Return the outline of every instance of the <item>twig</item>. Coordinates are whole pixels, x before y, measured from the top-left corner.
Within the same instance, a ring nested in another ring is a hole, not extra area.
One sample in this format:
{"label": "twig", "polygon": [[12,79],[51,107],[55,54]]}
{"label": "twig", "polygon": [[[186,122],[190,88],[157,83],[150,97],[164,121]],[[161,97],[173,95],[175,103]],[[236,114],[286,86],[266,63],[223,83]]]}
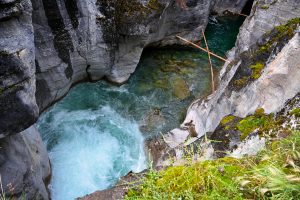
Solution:
{"label": "twig", "polygon": [[204,31],[202,29],[202,34],[205,42],[206,48],[208,54],[209,62],[211,70],[211,78],[212,90],[212,94],[215,90],[214,77],[213,67],[210,54],[209,51],[208,43],[207,42]]}
{"label": "twig", "polygon": [[200,46],[183,38],[179,36],[175,36],[178,38],[181,40],[182,40],[187,43],[193,46],[206,52],[215,57],[220,59],[221,60],[225,62],[231,62],[229,61],[224,58],[222,58],[222,57],[215,54],[209,51],[208,51]]}
{"label": "twig", "polygon": [[248,17],[248,15],[240,13],[235,13],[238,15],[245,16],[243,17]]}

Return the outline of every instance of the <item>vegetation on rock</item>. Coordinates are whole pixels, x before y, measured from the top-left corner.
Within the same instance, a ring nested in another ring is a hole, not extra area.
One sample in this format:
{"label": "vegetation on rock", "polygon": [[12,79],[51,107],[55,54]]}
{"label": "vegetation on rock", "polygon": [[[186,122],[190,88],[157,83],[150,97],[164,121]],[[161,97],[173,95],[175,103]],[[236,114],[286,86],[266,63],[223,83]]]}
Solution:
{"label": "vegetation on rock", "polygon": [[294,109],[290,112],[290,115],[294,115],[296,117],[300,117],[300,108],[299,107]]}
{"label": "vegetation on rock", "polygon": [[249,83],[257,79],[261,76],[261,73],[269,59],[272,55],[278,53],[290,39],[294,36],[296,28],[300,25],[300,18],[295,18],[290,20],[286,24],[279,26],[275,27],[274,29],[264,35],[259,43],[251,47],[249,51],[242,53],[241,58],[242,62],[238,69],[236,74],[233,78],[230,85],[236,90],[242,89],[244,87]]}
{"label": "vegetation on rock", "polygon": [[247,157],[239,159],[228,157],[216,160],[193,163],[183,166],[173,166],[161,171],[151,170],[143,180],[143,184],[130,189],[125,199],[129,200],[134,199],[206,199],[210,200],[217,199],[232,199],[236,200],[249,199],[300,199],[300,132],[296,131],[286,138],[280,141],[273,142],[268,144],[267,148],[254,157]]}

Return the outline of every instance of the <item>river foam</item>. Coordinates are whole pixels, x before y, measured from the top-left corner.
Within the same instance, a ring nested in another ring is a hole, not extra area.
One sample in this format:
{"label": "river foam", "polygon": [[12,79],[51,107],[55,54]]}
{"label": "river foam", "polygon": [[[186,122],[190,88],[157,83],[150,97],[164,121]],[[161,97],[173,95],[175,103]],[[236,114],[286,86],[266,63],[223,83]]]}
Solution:
{"label": "river foam", "polygon": [[114,110],[108,106],[104,106],[96,110],[83,110],[69,111],[57,106],[42,117],[39,123],[39,128],[43,128],[43,137],[50,149],[49,153],[52,164],[52,180],[50,188],[53,200],[70,200],[98,190],[105,189],[111,186],[122,176],[126,175],[129,171],[139,172],[146,168],[146,159],[143,148],[143,138],[139,130],[137,123],[123,118]]}

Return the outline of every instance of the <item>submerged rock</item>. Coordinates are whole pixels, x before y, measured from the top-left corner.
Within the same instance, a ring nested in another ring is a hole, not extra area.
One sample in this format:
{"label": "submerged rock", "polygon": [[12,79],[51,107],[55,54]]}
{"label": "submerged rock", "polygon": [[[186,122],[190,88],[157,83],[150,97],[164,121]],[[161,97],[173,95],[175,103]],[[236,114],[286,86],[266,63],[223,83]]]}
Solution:
{"label": "submerged rock", "polygon": [[145,133],[151,133],[164,125],[166,121],[165,118],[162,113],[160,109],[156,108],[157,109],[150,110],[143,119],[141,123],[140,128],[141,132]]}
{"label": "submerged rock", "polygon": [[173,89],[173,93],[176,98],[177,96],[177,98],[182,100],[190,96],[191,92],[190,93],[189,87],[185,81],[184,79],[183,81],[183,79],[179,77],[175,77],[172,82],[173,84],[172,83]]}

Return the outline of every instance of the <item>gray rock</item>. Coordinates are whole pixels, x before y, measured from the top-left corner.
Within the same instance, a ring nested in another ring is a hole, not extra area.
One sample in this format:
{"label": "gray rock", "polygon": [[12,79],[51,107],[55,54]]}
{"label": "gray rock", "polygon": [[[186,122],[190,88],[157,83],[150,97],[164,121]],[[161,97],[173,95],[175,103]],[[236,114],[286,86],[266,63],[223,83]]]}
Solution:
{"label": "gray rock", "polygon": [[[1,1],[0,4],[0,80],[0,139],[11,133],[17,133],[27,128],[33,124],[38,117],[38,109],[35,98],[35,76],[34,53],[33,30],[31,16],[32,7],[29,0],[23,0],[19,1]],[[17,15],[9,10],[16,8],[20,8]],[[2,18],[5,14],[6,17]]]}
{"label": "gray rock", "polygon": [[160,0],[156,2],[150,1],[141,1],[137,0],[133,1],[124,0],[120,1],[96,0],[79,1],[73,0],[66,1],[50,0],[32,0],[33,6],[33,19],[35,36],[37,76],[37,90],[36,94],[37,102],[41,110],[43,110],[52,103],[59,99],[67,93],[72,84],[87,79],[95,81],[105,77],[112,82],[121,83],[125,82],[135,70],[143,50],[146,46],[162,46],[181,42],[174,37],[178,34],[192,40],[199,40],[201,30],[205,28],[208,22],[208,16],[210,12],[210,0],[191,0],[187,1],[188,10],[182,10],[174,1],[166,0]]}
{"label": "gray rock", "polygon": [[221,15],[225,14],[226,12],[235,13],[241,13],[244,8],[246,5],[248,1],[252,1],[250,0],[215,0],[215,2],[212,8],[212,12]]}
{"label": "gray rock", "polygon": [[[187,116],[183,124],[193,120],[199,137],[203,136],[207,132],[213,132],[220,122],[222,118],[228,115],[243,117],[254,113],[257,108],[263,108],[266,113],[273,113],[278,111],[283,107],[286,102],[300,92],[300,78],[299,69],[300,65],[298,57],[300,54],[300,48],[299,32],[295,30],[295,36],[290,40],[285,43],[278,53],[278,47],[269,55],[265,66],[260,77],[253,82],[247,84],[242,89],[236,90],[231,86],[233,79],[239,75],[240,71],[246,70],[243,64],[245,55],[252,55],[253,60],[255,55],[251,54],[253,46],[261,45],[261,39],[263,34],[271,30],[277,25],[284,24],[291,18],[300,17],[300,12],[293,12],[300,8],[300,2],[290,0],[288,1],[277,1],[270,5],[269,11],[258,6],[261,4],[255,4],[255,8],[250,16],[246,20],[241,28],[235,48],[228,54],[229,60],[234,61],[229,65],[228,63],[223,66],[220,77],[220,84],[218,89],[212,94],[202,101],[198,100],[193,103],[188,110]],[[184,134],[180,129],[174,129],[164,138],[172,145],[178,146],[186,142],[187,137],[182,136],[188,134],[186,130]],[[282,14],[289,11],[289,14],[284,15]],[[280,16],[275,15],[272,13],[279,13]]]}
{"label": "gray rock", "polygon": [[263,1],[255,1],[250,16],[246,18],[244,23],[239,32],[237,40],[235,49],[237,53],[241,53],[249,49],[250,46],[255,44],[261,36],[271,30],[276,26],[283,25],[289,20],[293,18],[299,17],[300,9],[300,2],[297,0],[280,0],[276,1],[268,0]]}
{"label": "gray rock", "polygon": [[18,134],[8,136],[3,139],[0,139],[0,172],[3,188],[4,191],[7,197],[23,198],[25,196],[27,200],[36,199],[49,199],[48,192],[45,185],[47,185],[50,177],[50,165],[46,149],[42,141],[38,131],[33,125],[31,127]]}

